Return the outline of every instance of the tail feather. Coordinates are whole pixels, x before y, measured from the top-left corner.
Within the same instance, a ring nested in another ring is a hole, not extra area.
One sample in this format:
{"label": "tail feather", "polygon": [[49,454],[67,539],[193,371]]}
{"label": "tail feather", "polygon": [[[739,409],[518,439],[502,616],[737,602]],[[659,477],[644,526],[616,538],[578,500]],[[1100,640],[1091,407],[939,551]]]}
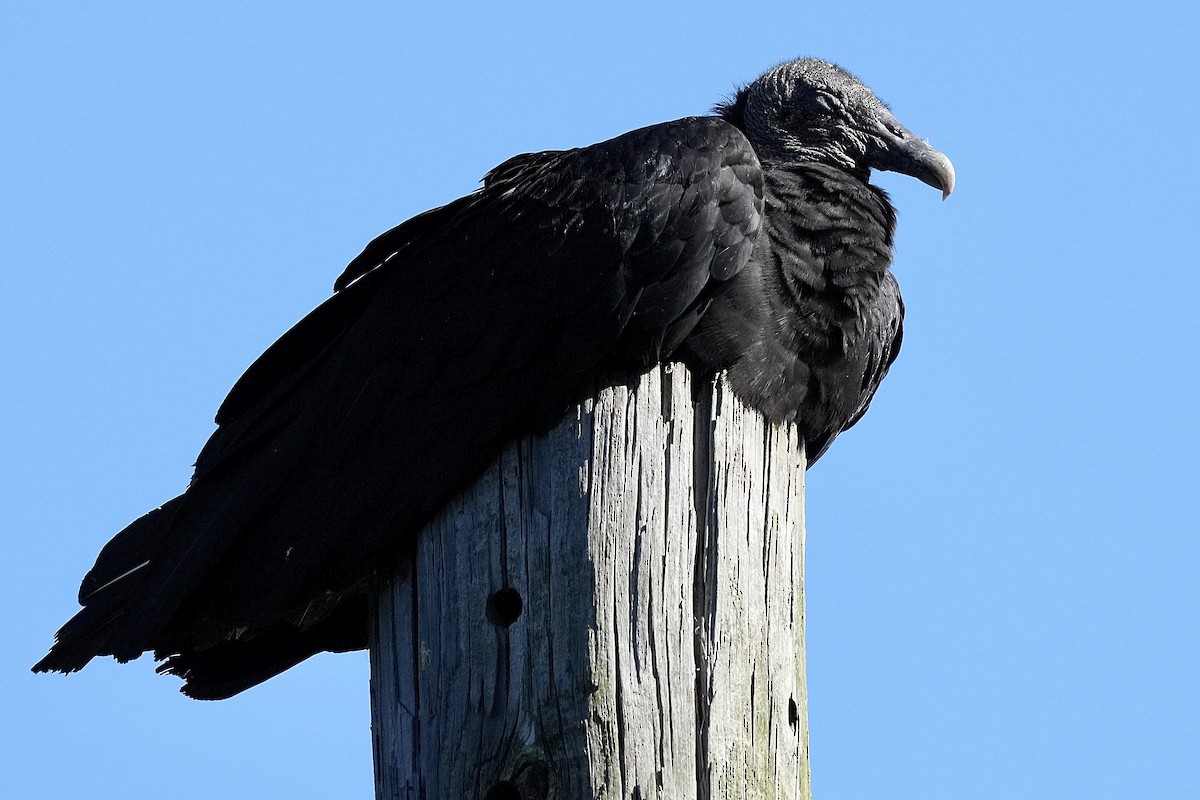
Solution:
{"label": "tail feather", "polygon": [[365,595],[344,599],[330,616],[309,628],[301,631],[291,624],[281,623],[262,630],[244,639],[236,639],[204,649],[173,653],[155,652],[155,658],[165,660],[157,669],[158,673],[175,675],[186,681],[181,693],[194,699],[205,700],[225,699],[267,680],[322,651],[341,652],[367,647],[368,610]]}
{"label": "tail feather", "polygon": [[[180,500],[180,496],[134,521],[119,533],[102,549],[93,568],[85,576],[79,589],[79,601],[84,607],[62,626],[55,636],[55,642],[48,654],[33,667],[34,672],[57,671],[67,673],[81,670],[93,657],[113,655],[112,643],[121,632],[121,622],[127,615],[130,603],[137,597],[148,567],[160,550],[163,536],[169,528]],[[137,654],[122,653],[120,660],[128,661],[150,648],[147,643]]]}
{"label": "tail feather", "polygon": [[84,608],[64,624],[55,635],[55,642],[47,655],[31,668],[35,672],[45,672],[54,671],[67,673],[79,671],[96,656],[110,655],[110,644],[123,611],[92,606]]}

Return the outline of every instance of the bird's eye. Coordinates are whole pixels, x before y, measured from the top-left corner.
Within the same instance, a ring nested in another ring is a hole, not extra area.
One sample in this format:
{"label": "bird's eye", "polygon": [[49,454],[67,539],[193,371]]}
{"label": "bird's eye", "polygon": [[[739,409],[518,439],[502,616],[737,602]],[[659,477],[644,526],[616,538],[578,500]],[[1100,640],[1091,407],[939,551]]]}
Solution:
{"label": "bird's eye", "polygon": [[815,104],[826,111],[834,111],[836,104],[832,97],[824,94],[817,94]]}

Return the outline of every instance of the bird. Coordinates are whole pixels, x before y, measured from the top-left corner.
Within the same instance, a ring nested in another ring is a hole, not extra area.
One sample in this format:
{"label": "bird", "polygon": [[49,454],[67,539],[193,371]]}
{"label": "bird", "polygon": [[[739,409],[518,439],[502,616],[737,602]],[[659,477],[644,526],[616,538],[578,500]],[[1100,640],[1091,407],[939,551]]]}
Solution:
{"label": "bird", "polygon": [[489,170],[476,191],[405,221],[371,241],[336,280],[333,294],[268,348],[235,384],[216,413],[217,428],[202,448],[186,491],[128,525],[105,546],[79,588],[80,610],[63,625],[35,671],[75,672],[100,655],[126,662],[152,651],[161,672],[181,677],[184,694],[197,699],[229,698],[320,652],[366,647],[368,594],[376,569],[392,562],[447,500],[483,472],[509,440],[550,430],[598,376],[680,361],[699,376],[723,375],[737,396],[773,423],[795,423],[810,464],[863,415],[901,346],[904,307],[891,267],[896,214],[887,194],[869,181],[874,169],[906,174],[950,196],[956,177],[949,158],[906,129],[866,85],[841,67],[819,58],[779,63],[705,114],[652,125],[586,147],[520,154]]}

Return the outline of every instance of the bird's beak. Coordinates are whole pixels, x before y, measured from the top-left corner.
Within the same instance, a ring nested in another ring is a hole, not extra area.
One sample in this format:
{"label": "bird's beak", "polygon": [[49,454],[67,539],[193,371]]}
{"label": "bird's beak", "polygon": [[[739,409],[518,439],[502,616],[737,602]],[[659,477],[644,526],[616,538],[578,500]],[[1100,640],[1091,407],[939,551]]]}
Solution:
{"label": "bird's beak", "polygon": [[881,170],[898,172],[915,178],[943,192],[943,201],[952,193],[955,183],[955,173],[952,163],[946,155],[934,149],[925,141],[915,136],[889,114],[881,114],[875,128],[871,133],[872,150],[870,154],[871,166]]}

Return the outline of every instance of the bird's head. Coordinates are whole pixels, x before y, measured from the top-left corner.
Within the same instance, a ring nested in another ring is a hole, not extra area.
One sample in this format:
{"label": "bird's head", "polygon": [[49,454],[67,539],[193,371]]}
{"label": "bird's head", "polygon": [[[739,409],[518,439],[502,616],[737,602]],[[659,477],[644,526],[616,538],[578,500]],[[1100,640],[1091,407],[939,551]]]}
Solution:
{"label": "bird's head", "polygon": [[953,191],[955,175],[950,159],[907,130],[869,88],[838,66],[818,59],[802,59],[778,65],[738,92],[734,100],[717,108],[718,112],[741,127],[763,160],[778,162],[817,162],[836,166],[866,179],[871,168],[910,175],[943,192],[943,200]]}

